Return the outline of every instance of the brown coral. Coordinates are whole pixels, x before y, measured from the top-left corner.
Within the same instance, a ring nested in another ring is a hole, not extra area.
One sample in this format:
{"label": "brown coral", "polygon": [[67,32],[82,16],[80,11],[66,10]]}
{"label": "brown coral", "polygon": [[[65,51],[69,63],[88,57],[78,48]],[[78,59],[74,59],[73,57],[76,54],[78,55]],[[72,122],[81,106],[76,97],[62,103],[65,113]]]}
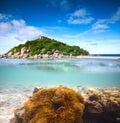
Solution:
{"label": "brown coral", "polygon": [[[21,123],[82,123],[82,118],[84,107],[84,102],[82,96],[72,89],[66,87],[60,86],[59,87],[47,89],[41,89],[34,93],[32,97],[24,104],[24,110],[25,110],[22,116],[23,116]],[[18,123],[17,121],[16,123]]]}
{"label": "brown coral", "polygon": [[91,88],[84,90],[85,104],[85,109],[83,117],[84,121],[84,123],[120,123],[120,88],[118,87],[114,87],[112,88],[107,88],[99,89]]}

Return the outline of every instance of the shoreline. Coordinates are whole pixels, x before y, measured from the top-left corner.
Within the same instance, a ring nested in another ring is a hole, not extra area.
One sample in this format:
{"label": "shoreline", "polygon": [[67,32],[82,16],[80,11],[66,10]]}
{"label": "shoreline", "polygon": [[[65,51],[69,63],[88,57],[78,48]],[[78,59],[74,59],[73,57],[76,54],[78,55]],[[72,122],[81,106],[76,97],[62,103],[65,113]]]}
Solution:
{"label": "shoreline", "polygon": [[19,58],[5,57],[0,57],[0,59],[4,58],[9,59],[35,59],[33,60],[40,59],[54,59],[52,60],[57,59],[71,58],[84,59],[103,59],[112,60],[116,60],[120,61],[120,56],[64,56],[60,58],[49,57],[47,58],[37,58],[31,57],[23,58]]}
{"label": "shoreline", "polygon": [[107,59],[120,60],[120,57],[116,56],[76,56],[76,58],[78,58],[83,59],[81,58],[90,59]]}
{"label": "shoreline", "polygon": [[26,57],[11,56],[5,55],[3,54],[2,56],[0,53],[0,60],[1,58],[5,58],[8,59],[6,58],[15,59],[56,59],[71,58],[86,59],[103,59],[112,60],[116,60],[120,61],[120,56],[100,56],[86,55],[73,56],[69,55],[60,55],[56,57],[57,56],[51,55],[47,55],[47,54],[39,56],[39,55],[32,56]]}

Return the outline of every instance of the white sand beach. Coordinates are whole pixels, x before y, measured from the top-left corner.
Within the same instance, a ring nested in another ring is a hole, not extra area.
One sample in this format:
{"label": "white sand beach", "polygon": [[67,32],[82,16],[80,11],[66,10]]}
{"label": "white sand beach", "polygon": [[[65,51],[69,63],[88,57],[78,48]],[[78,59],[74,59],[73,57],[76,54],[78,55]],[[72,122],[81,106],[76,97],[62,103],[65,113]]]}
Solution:
{"label": "white sand beach", "polygon": [[85,58],[98,59],[109,59],[120,60],[120,57],[116,56],[117,57],[109,56],[78,56],[75,58]]}

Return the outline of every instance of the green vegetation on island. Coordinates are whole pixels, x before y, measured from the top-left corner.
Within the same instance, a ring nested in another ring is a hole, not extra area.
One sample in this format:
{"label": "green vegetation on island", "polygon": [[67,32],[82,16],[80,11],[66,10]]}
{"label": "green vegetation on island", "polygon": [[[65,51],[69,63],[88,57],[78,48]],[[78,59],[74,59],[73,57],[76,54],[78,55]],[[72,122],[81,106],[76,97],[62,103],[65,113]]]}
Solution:
{"label": "green vegetation on island", "polygon": [[51,39],[47,37],[41,36],[41,37],[35,40],[29,41],[28,40],[25,44],[21,44],[15,47],[10,50],[9,50],[7,54],[11,52],[13,53],[14,51],[14,53],[21,52],[21,50],[23,47],[27,47],[25,48],[29,49],[30,54],[31,56],[38,55],[42,53],[47,54],[47,53],[51,53],[51,54],[56,51],[58,51],[60,53],[71,55],[70,54],[73,56],[83,55],[87,55],[89,54],[88,51],[87,51],[83,49],[78,46],[70,46],[64,43],[57,41],[53,39]]}

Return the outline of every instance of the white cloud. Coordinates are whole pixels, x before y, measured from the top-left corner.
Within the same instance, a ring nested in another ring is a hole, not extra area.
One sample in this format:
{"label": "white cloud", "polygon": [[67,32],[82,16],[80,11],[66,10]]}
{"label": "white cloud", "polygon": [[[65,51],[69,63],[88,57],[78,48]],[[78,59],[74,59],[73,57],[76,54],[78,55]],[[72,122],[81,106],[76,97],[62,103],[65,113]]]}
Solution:
{"label": "white cloud", "polygon": [[24,20],[12,20],[11,23],[15,29],[17,29],[24,28],[26,25]]}
{"label": "white cloud", "polygon": [[23,41],[26,40],[30,40],[38,37],[41,36],[42,32],[43,31],[39,31],[41,30],[36,27],[32,26],[30,26],[26,25],[25,21],[23,20],[13,20],[9,22],[1,22],[0,25],[0,34],[3,35],[14,35],[16,37],[20,37]]}
{"label": "white cloud", "polygon": [[[8,22],[0,22],[0,53],[4,53],[8,51],[9,49],[7,48],[11,48],[18,44],[23,43],[27,40],[30,40],[35,39],[41,36],[42,34],[43,36],[43,33],[39,28],[32,26],[27,25],[25,21],[23,20],[12,20]],[[2,49],[3,45],[5,50],[3,51],[2,52],[3,47]]]}
{"label": "white cloud", "polygon": [[67,30],[68,28],[67,27],[57,26],[51,26],[53,27],[49,26],[44,26],[43,28],[47,30],[56,30],[54,31],[59,30]]}
{"label": "white cloud", "polygon": [[77,10],[73,13],[71,14],[72,16],[81,17],[79,16],[83,17],[87,15],[87,13],[85,9],[78,9],[80,10]]}
{"label": "white cloud", "polygon": [[109,40],[111,39],[107,40],[109,39],[103,41],[101,40],[97,40],[91,39],[93,40],[89,39],[82,39],[84,40],[79,40],[74,43],[74,44],[79,46],[89,51],[91,55],[92,54],[111,54],[109,53],[113,54],[111,53],[115,54],[119,54],[120,53],[119,46],[120,48],[120,43],[117,42],[120,42],[120,40]]}
{"label": "white cloud", "polygon": [[91,17],[87,18],[77,18],[79,19],[70,18],[68,21],[69,24],[87,24],[92,23],[90,22],[94,19]]}
{"label": "white cloud", "polygon": [[111,28],[109,27],[108,24],[106,20],[98,20],[97,22],[92,25],[92,31],[95,33],[105,32],[109,30],[107,29]]}
{"label": "white cloud", "polygon": [[12,27],[10,23],[6,22],[8,23],[2,22],[0,24],[0,34],[5,34],[11,31]]}
{"label": "white cloud", "polygon": [[28,26],[28,27],[23,28],[18,31],[18,35],[19,33],[18,37],[21,36],[19,37],[23,38],[24,41],[24,39],[28,40],[29,38],[29,40],[37,38],[41,36],[42,34],[42,32],[38,29],[32,26]]}
{"label": "white cloud", "polygon": [[100,20],[98,21],[93,25],[93,29],[106,29],[110,27],[106,24],[104,24],[104,21]]}
{"label": "white cloud", "polygon": [[95,33],[99,33],[109,31],[108,29],[110,29],[110,25],[113,24],[114,24],[118,21],[120,21],[120,8],[118,8],[114,15],[110,18],[106,19],[101,19],[97,21],[97,22],[92,25],[92,31]]}
{"label": "white cloud", "polygon": [[87,9],[81,9],[77,10],[69,16],[68,20],[67,20],[69,24],[87,24],[91,23],[94,19],[94,18],[90,16],[90,14],[85,10]]}
{"label": "white cloud", "polygon": [[8,36],[1,36],[0,34],[0,54],[6,53],[6,52],[15,46],[18,46],[16,45],[20,44],[25,42],[22,42],[14,37],[17,35],[12,34],[14,35],[8,34],[6,35]]}

